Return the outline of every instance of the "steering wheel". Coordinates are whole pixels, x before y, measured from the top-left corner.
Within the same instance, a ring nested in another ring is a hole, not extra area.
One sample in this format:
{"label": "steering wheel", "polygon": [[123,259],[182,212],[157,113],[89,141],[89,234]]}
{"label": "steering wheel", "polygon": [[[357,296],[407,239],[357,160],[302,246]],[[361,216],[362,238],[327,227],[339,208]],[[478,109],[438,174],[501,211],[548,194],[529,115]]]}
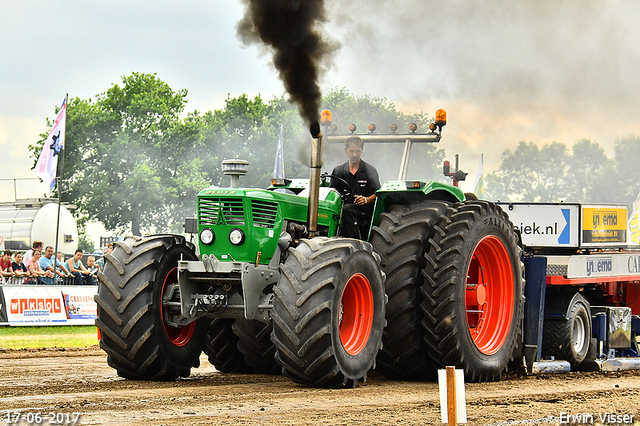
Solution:
{"label": "steering wheel", "polygon": [[[325,172],[321,174],[320,178],[323,185],[326,183],[326,178],[328,177],[337,179],[344,183],[347,188],[351,188],[348,182],[344,179],[340,177],[335,175],[329,174]],[[345,193],[340,195],[343,202],[343,203],[347,201],[351,195],[349,191],[345,191]]]}

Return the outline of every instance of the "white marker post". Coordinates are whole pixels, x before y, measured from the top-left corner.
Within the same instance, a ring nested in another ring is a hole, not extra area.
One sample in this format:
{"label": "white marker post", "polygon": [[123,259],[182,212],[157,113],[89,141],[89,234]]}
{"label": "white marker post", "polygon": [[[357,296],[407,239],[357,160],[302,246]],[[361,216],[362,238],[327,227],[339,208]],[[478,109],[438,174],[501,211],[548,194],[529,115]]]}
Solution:
{"label": "white marker post", "polygon": [[441,409],[441,421],[449,426],[454,426],[461,423],[467,423],[465,390],[464,381],[464,374],[462,370],[456,370],[455,367],[447,366],[445,370],[438,370],[438,376],[439,390]]}

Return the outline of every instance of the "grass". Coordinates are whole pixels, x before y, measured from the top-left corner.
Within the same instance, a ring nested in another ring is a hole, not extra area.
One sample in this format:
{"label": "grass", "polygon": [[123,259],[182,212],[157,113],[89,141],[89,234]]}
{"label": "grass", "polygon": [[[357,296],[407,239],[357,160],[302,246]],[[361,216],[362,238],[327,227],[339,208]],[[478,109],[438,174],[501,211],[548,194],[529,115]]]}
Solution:
{"label": "grass", "polygon": [[13,349],[63,347],[75,347],[82,348],[98,344],[97,335],[97,328],[94,326],[43,326],[41,327],[0,327],[0,348]]}

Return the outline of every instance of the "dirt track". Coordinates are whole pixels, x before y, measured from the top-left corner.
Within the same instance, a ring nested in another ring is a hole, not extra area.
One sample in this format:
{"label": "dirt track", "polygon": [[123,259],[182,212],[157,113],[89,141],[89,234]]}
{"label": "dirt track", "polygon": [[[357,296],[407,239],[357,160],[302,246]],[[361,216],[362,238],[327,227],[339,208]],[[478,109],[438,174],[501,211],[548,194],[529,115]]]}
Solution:
{"label": "dirt track", "polygon": [[[24,414],[41,412],[44,416],[43,424],[49,424],[49,414],[81,412],[79,424],[188,425],[220,424],[319,425],[413,424],[418,425],[440,424],[439,404],[437,384],[390,381],[372,373],[367,382],[354,389],[342,390],[313,389],[298,385],[280,376],[222,374],[216,371],[203,355],[200,368],[194,370],[191,378],[169,383],[157,383],[123,380],[106,363],[106,356],[100,349],[93,348],[85,350],[0,351],[0,413],[6,425],[8,411],[21,410]],[[611,413],[634,415],[633,424],[640,425],[640,372],[553,375],[512,378],[496,383],[466,385],[469,425],[560,424],[561,413],[593,415],[594,423],[569,422],[563,424],[601,424],[599,414]],[[33,424],[21,419],[20,425]],[[543,420],[555,416],[557,421]]]}

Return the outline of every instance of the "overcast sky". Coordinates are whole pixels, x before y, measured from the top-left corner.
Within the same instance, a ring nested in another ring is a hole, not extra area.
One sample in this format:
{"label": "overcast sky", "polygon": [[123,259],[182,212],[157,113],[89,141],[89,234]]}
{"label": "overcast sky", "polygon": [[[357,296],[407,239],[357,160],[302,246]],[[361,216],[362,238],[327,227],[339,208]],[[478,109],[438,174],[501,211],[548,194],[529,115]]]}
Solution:
{"label": "overcast sky", "polygon": [[[634,0],[548,1],[531,0],[479,2],[475,0],[428,1],[424,0],[326,0],[327,19],[324,33],[340,45],[321,83],[323,90],[343,86],[355,94],[385,97],[407,113],[424,111],[432,115],[438,107],[447,109],[449,121],[441,144],[450,159],[460,152],[462,167],[473,181],[480,153],[484,153],[486,173],[498,167],[503,149],[515,147],[521,139],[542,144],[556,140],[570,146],[579,138],[590,138],[605,146],[610,156],[615,138],[640,133],[638,116],[640,53],[640,3]],[[27,146],[36,142],[66,93],[88,100],[133,72],[155,73],[175,90],[189,89],[187,111],[222,108],[227,94],[270,97],[284,93],[268,56],[254,46],[246,48],[237,38],[235,28],[244,8],[240,0],[126,1],[0,0],[0,149],[3,153],[0,178],[33,177]],[[45,189],[34,184],[18,184],[18,197],[41,196]],[[13,186],[0,182],[0,200],[13,201]]]}

